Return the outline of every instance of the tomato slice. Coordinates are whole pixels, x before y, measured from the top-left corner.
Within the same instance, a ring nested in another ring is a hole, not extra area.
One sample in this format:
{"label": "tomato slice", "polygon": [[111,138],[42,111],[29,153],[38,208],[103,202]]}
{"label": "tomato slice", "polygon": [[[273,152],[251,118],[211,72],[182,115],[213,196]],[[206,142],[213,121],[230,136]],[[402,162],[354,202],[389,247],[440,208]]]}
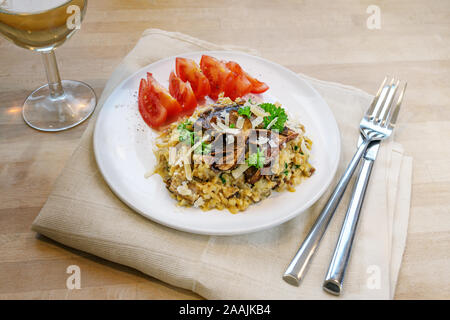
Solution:
{"label": "tomato slice", "polygon": [[168,122],[170,122],[177,118],[182,112],[182,108],[178,101],[173,97],[170,94],[167,89],[161,86],[153,77],[151,73],[147,73],[147,81],[149,89],[149,95],[151,102],[156,105],[162,105],[167,111],[167,118]]}
{"label": "tomato slice", "polygon": [[194,60],[190,59],[177,57],[176,60],[176,74],[182,81],[189,82],[195,95],[197,99],[202,99],[210,93],[210,84],[206,76],[202,72],[199,66]]}
{"label": "tomato slice", "polygon": [[268,90],[269,86],[263,82],[262,82],[251,76],[241,68],[239,64],[233,61],[230,61],[226,63],[226,65],[230,70],[236,74],[241,74],[245,76],[251,84],[251,86],[249,92],[257,94],[262,93]]}
{"label": "tomato slice", "polygon": [[231,61],[225,63],[227,68],[231,70],[234,76],[227,82],[225,89],[225,95],[229,97],[234,101],[237,97],[241,97],[251,92],[252,86],[251,82],[247,78],[245,73],[238,63]]}
{"label": "tomato slice", "polygon": [[151,98],[152,94],[151,95],[150,89],[146,80],[142,78],[139,86],[138,103],[139,111],[144,121],[151,127],[156,129],[160,126],[166,121],[167,117],[167,111],[162,105],[158,103],[154,103]]}
{"label": "tomato slice", "polygon": [[222,92],[225,92],[225,87],[228,82],[233,77],[233,73],[228,69],[224,63],[210,56],[202,55],[200,63],[200,67],[203,73],[209,81],[210,87],[210,92],[209,96],[213,99],[217,99],[219,94]]}
{"label": "tomato slice", "polygon": [[169,79],[169,91],[172,96],[177,100],[182,107],[183,111],[182,110],[183,114],[191,115],[197,105],[197,101],[195,95],[191,86],[189,82],[183,82],[180,78],[176,76],[174,72],[171,72]]}
{"label": "tomato slice", "polygon": [[245,73],[246,76],[249,81],[251,82],[252,86],[251,91],[249,92],[257,94],[262,93],[268,90],[269,88],[269,86],[265,83],[260,81],[255,78],[251,77],[248,73]]}

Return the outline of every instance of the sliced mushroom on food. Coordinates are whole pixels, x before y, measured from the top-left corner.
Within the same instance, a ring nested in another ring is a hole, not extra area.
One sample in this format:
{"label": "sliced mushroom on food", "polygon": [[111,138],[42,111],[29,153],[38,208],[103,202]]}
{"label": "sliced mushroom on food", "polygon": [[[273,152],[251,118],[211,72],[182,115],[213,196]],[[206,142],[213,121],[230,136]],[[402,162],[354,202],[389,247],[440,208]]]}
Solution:
{"label": "sliced mushroom on food", "polygon": [[296,132],[292,130],[287,127],[286,126],[280,134],[282,136],[286,137],[285,141],[284,142],[286,143],[296,138],[299,134]]}
{"label": "sliced mushroom on food", "polygon": [[261,174],[261,169],[259,169],[255,167],[250,167],[244,172],[245,180],[247,183],[254,184],[261,179],[262,175]]}
{"label": "sliced mushroom on food", "polygon": [[[215,105],[213,109],[207,110],[199,116],[200,117],[196,120],[195,127],[200,127],[204,129],[204,130],[208,130],[213,128],[211,124],[212,123],[216,124],[219,119],[223,124],[225,121],[227,113],[230,113],[229,117],[232,118],[231,111],[238,113],[237,109],[238,110],[244,102],[235,102],[228,105],[222,106],[224,105]],[[228,122],[232,123],[231,121]]]}
{"label": "sliced mushroom on food", "polygon": [[225,171],[233,169],[240,163],[244,161],[246,146],[245,142],[243,143],[236,143],[238,142],[234,143],[234,147],[233,152],[229,152],[218,154],[216,154],[216,160],[218,155],[222,157],[218,159],[221,159],[220,163],[218,163],[214,164],[215,168],[221,171]]}
{"label": "sliced mushroom on food", "polygon": [[237,162],[236,160],[235,153],[230,153],[230,154],[222,158],[223,159],[222,163],[214,165],[216,169],[220,170],[221,171],[227,171],[232,169],[236,166]]}

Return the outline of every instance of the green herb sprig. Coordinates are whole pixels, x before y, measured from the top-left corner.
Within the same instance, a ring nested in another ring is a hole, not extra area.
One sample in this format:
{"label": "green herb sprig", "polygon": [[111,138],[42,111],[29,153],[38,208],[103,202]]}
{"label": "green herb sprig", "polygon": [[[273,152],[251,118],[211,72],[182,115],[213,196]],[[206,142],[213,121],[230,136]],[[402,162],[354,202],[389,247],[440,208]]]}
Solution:
{"label": "green herb sprig", "polygon": [[179,141],[182,142],[192,145],[193,144],[195,139],[195,135],[192,129],[192,122],[187,120],[186,122],[180,123],[177,127],[180,133],[179,136]]}
{"label": "green herb sprig", "polygon": [[249,118],[251,117],[251,113],[250,106],[243,106],[238,109],[238,114],[240,115],[247,116]]}
{"label": "green herb sprig", "polygon": [[247,160],[247,164],[250,166],[253,166],[259,169],[263,167],[264,166],[265,158],[264,153],[258,148],[257,147],[257,152],[255,153],[250,154]]}
{"label": "green herb sprig", "polygon": [[271,103],[264,103],[259,105],[264,111],[270,113],[270,115],[265,117],[264,118],[264,128],[267,128],[270,123],[277,117],[277,121],[272,125],[270,129],[274,129],[279,131],[279,132],[283,131],[286,122],[288,117],[283,107],[278,107],[275,105]]}
{"label": "green herb sprig", "polygon": [[207,144],[204,142],[202,142],[194,151],[195,154],[201,154],[205,155],[211,153],[211,144]]}

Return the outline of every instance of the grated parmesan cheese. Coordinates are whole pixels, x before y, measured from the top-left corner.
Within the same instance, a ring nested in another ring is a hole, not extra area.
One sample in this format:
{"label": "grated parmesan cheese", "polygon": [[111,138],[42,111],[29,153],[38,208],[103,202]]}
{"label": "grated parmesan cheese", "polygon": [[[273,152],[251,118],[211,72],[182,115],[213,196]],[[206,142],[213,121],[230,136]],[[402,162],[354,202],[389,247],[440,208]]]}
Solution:
{"label": "grated parmesan cheese", "polygon": [[228,113],[226,113],[225,120],[225,125],[227,126],[231,125],[229,123],[230,114]]}
{"label": "grated parmesan cheese", "polygon": [[181,185],[177,187],[177,192],[181,195],[188,196],[192,195],[192,192],[187,185],[186,181],[184,181]]}
{"label": "grated parmesan cheese", "polygon": [[240,177],[249,167],[246,163],[242,164],[234,170],[232,172],[232,176],[236,179]]}
{"label": "grated parmesan cheese", "polygon": [[269,129],[277,122],[278,118],[279,117],[275,117],[268,125],[266,129]]}
{"label": "grated parmesan cheese", "polygon": [[251,121],[252,127],[252,128],[256,128],[257,126],[263,122],[263,118],[262,117],[258,117],[256,118]]}
{"label": "grated parmesan cheese", "polygon": [[301,145],[300,148],[303,153],[308,156],[310,156],[310,152],[305,143],[305,139],[302,139]]}
{"label": "grated parmesan cheese", "polygon": [[242,116],[239,116],[236,122],[236,128],[241,129],[242,129],[244,124],[245,120]]}
{"label": "grated parmesan cheese", "polygon": [[274,148],[278,146],[277,145],[271,138],[269,141],[269,143],[270,147]]}
{"label": "grated parmesan cheese", "polygon": [[212,122],[210,124],[213,129],[219,132],[222,132],[222,129],[218,127],[218,125]]}
{"label": "grated parmesan cheese", "polygon": [[203,204],[204,206],[204,201],[202,197],[199,197],[193,204],[193,206],[197,208],[202,206]]}
{"label": "grated parmesan cheese", "polygon": [[250,111],[258,117],[264,118],[265,117],[270,115],[271,114],[265,111],[265,110],[260,107],[256,105],[250,105]]}
{"label": "grated parmesan cheese", "polygon": [[[182,152],[182,154],[180,158],[175,164],[176,165],[181,165],[182,162],[189,163],[190,163],[190,154],[197,148],[205,141],[209,139],[210,137],[209,135],[205,135],[201,140],[196,143],[188,150],[186,152]],[[187,147],[183,146],[183,151],[187,149]]]}
{"label": "grated parmesan cheese", "polygon": [[216,125],[217,129],[213,126],[213,123],[210,124],[217,130],[217,131],[232,134],[239,134],[240,130],[241,129],[234,128],[230,128],[224,124],[218,121]]}
{"label": "grated parmesan cheese", "polygon": [[176,161],[177,153],[177,148],[175,147],[170,147],[169,150],[169,165],[174,165]]}
{"label": "grated parmesan cheese", "polygon": [[184,162],[184,167],[187,180],[191,181],[192,179],[192,172],[191,168],[190,163]]}

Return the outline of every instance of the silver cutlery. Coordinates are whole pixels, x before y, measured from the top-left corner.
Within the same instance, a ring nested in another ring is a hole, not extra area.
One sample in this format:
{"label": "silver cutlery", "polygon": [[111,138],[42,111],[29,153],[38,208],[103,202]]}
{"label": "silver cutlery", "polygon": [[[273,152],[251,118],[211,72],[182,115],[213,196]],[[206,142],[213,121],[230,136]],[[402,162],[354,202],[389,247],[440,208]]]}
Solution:
{"label": "silver cutlery", "polygon": [[392,80],[388,85],[386,76],[377,94],[360,122],[360,132],[363,140],[338,183],[319,216],[291,262],[287,268],[285,273],[283,279],[290,284],[298,286],[305,274],[308,265],[317,248],[336,209],[361,158],[370,144],[375,141],[380,141],[387,138],[391,135],[393,128],[390,124],[391,119],[397,116],[399,110],[392,110],[392,102],[399,83]]}
{"label": "silver cutlery", "polygon": [[[336,247],[333,254],[323,285],[323,289],[329,293],[336,295],[340,295],[343,290],[343,283],[346,269],[350,256],[353,242],[362,206],[372,169],[378,152],[379,146],[381,141],[375,141],[370,144],[365,153],[358,177],[355,183],[348,208],[341,230]],[[389,110],[393,110],[392,116],[388,116],[386,121],[385,126],[393,129],[395,125],[406,88],[406,82],[400,94],[395,107]],[[357,144],[359,145],[364,141],[361,135]],[[394,96],[397,89],[398,85],[394,90]]]}

